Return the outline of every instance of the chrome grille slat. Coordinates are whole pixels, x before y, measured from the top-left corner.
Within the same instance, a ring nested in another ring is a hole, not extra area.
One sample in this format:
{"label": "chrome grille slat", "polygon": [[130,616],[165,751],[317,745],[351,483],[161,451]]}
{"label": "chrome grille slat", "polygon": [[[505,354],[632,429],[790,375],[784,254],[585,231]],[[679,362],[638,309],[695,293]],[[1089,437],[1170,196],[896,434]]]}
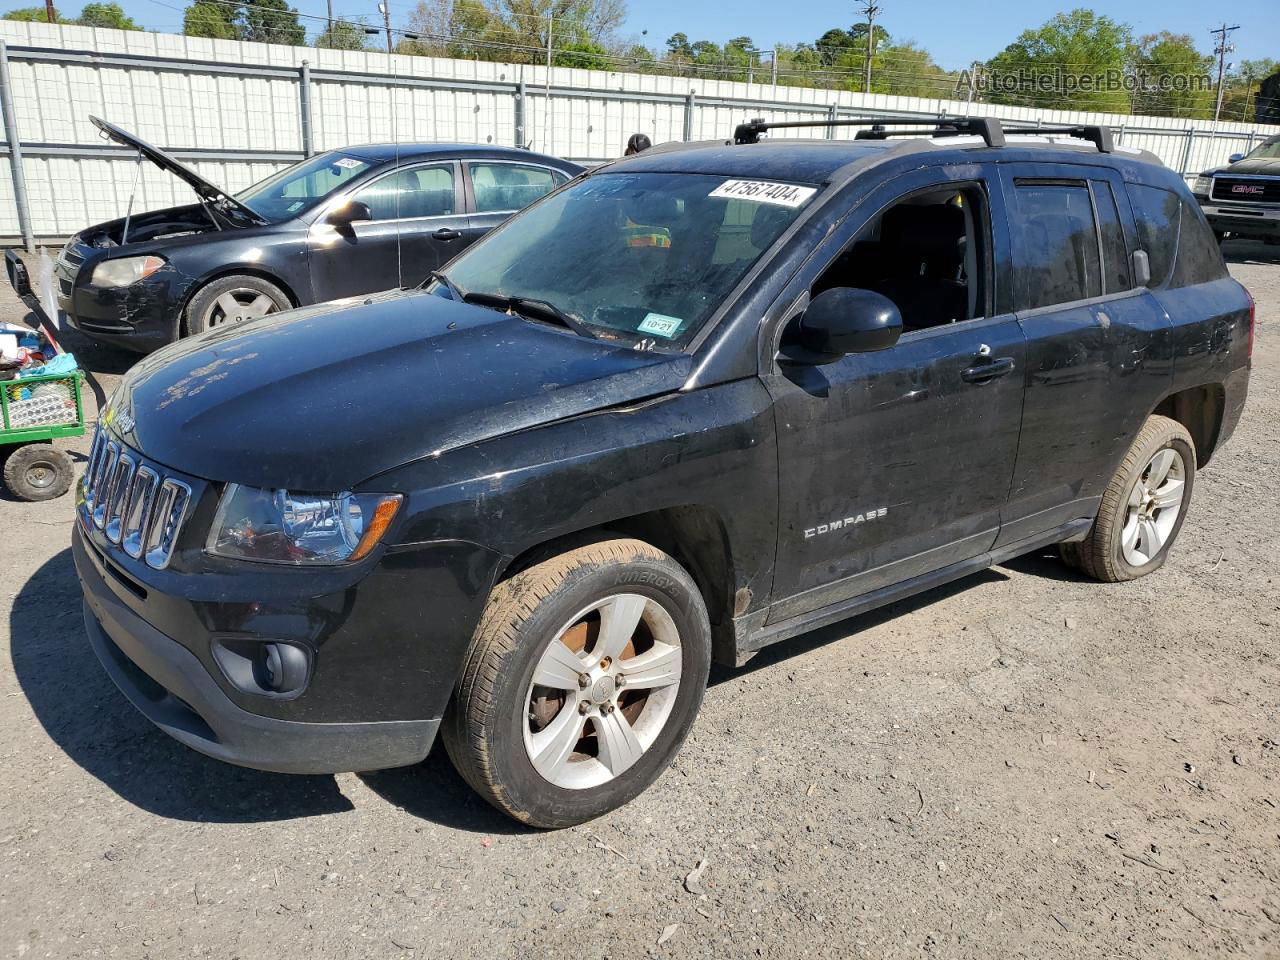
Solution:
{"label": "chrome grille slat", "polygon": [[112,497],[107,506],[104,530],[108,540],[116,543],[120,542],[122,531],[122,523],[129,506],[129,498],[132,492],[137,463],[128,454],[122,453],[116,469]]}
{"label": "chrome grille slat", "polygon": [[152,509],[159,480],[159,475],[144,464],[138,468],[130,501],[129,509],[124,522],[121,543],[122,547],[127,554],[135,559],[141,558],[152,520]]}
{"label": "chrome grille slat", "polygon": [[82,519],[86,528],[100,528],[109,542],[119,544],[127,555],[157,569],[164,569],[170,562],[187,512],[192,502],[192,487],[185,482],[148,465],[127,447],[112,438],[100,426],[95,435],[82,484]]}
{"label": "chrome grille slat", "polygon": [[98,493],[92,513],[93,524],[100,529],[104,527],[106,518],[106,509],[111,497],[120,451],[120,445],[113,440],[109,440],[106,446],[105,453],[94,485]]}

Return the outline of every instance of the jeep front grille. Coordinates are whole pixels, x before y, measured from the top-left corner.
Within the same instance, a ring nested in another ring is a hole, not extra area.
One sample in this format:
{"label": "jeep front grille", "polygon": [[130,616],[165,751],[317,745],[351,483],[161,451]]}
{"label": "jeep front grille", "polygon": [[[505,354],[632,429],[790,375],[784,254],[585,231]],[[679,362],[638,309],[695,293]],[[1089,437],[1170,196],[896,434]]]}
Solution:
{"label": "jeep front grille", "polygon": [[170,561],[185,514],[192,498],[191,486],[177,478],[166,476],[146,464],[126,446],[111,438],[100,426],[95,435],[83,482],[83,515],[86,521],[104,532],[108,541],[120,545],[126,554],[157,569],[164,569]]}

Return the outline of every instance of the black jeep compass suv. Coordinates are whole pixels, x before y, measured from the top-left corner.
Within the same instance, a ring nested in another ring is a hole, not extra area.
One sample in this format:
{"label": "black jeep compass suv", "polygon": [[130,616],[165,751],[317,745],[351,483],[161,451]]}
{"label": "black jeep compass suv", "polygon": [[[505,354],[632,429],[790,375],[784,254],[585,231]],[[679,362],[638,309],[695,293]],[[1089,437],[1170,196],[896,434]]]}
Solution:
{"label": "black jeep compass suv", "polygon": [[961,119],[932,131],[864,130],[857,140],[759,139],[770,124],[743,124],[733,141],[662,146],[598,169],[550,194],[475,244],[422,289],[271,315],[174,344],[141,361],[122,382],[101,419],[82,487],[73,547],[90,644],[125,695],[162,729],[196,750],[237,764],[294,772],[366,770],[422,760],[439,732],[461,774],[490,802],[527,824],[556,828],[595,817],[631,799],[665,770],[694,722],[712,660],[739,665],[762,647],[1055,543],[1068,563],[1105,582],[1145,576],[1165,564],[1192,502],[1196,476],[1233,432],[1246,399],[1253,329],[1251,297],[1228,275],[1209,227],[1184,182],[1146,153],[1117,149],[1099,127],[1008,135],[991,119]]}

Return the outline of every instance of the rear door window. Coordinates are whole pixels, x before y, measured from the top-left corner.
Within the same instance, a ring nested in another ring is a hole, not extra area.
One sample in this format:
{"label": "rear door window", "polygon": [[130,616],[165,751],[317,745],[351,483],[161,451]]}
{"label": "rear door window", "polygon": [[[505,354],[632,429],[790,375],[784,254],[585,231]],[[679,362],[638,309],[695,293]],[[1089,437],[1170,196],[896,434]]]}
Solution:
{"label": "rear door window", "polygon": [[1014,237],[1020,260],[1015,273],[1015,291],[1021,309],[1032,309],[1100,296],[1103,292],[1097,230],[1089,188],[1084,181],[1042,181],[1018,179],[1015,183]]}
{"label": "rear door window", "polygon": [[1116,201],[1109,182],[1095,180],[1090,183],[1093,193],[1101,246],[1105,292],[1109,294],[1131,289],[1129,259]]}
{"label": "rear door window", "polygon": [[1171,287],[1181,287],[1214,281],[1228,275],[1218,242],[1200,210],[1183,199],[1182,204],[1181,223],[1175,267],[1170,282]]}
{"label": "rear door window", "polygon": [[544,167],[513,163],[495,163],[476,162],[468,164],[475,196],[475,209],[477,213],[514,211],[521,209],[544,195],[568,179],[567,175]]}
{"label": "rear door window", "polygon": [[1178,245],[1181,201],[1176,194],[1165,189],[1138,184],[1128,184],[1127,188],[1131,202],[1136,226],[1139,249],[1145,250],[1148,256],[1151,276],[1150,287],[1162,286],[1170,275]]}

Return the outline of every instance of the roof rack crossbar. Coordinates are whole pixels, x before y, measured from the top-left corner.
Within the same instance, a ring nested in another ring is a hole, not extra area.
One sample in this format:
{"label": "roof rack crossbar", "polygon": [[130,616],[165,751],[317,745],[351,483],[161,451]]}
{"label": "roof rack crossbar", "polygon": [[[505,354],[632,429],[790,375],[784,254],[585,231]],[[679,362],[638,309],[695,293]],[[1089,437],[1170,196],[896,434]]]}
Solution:
{"label": "roof rack crossbar", "polygon": [[873,129],[858,132],[857,139],[881,139],[891,136],[939,136],[978,135],[990,147],[1004,146],[1004,135],[999,119],[986,117],[939,117],[934,128],[891,131],[883,130],[884,125],[918,124],[929,121],[927,117],[886,115],[854,118],[805,120],[801,121],[768,122],[761,117],[736,126],[734,136],[734,144],[758,143],[760,134],[773,129],[849,126],[869,127]]}
{"label": "roof rack crossbar", "polygon": [[1114,153],[1114,143],[1111,128],[1106,126],[1093,125],[1055,127],[1033,126],[1014,128],[1007,132],[1018,134],[1047,135],[1064,135],[1092,142],[1100,153]]}

